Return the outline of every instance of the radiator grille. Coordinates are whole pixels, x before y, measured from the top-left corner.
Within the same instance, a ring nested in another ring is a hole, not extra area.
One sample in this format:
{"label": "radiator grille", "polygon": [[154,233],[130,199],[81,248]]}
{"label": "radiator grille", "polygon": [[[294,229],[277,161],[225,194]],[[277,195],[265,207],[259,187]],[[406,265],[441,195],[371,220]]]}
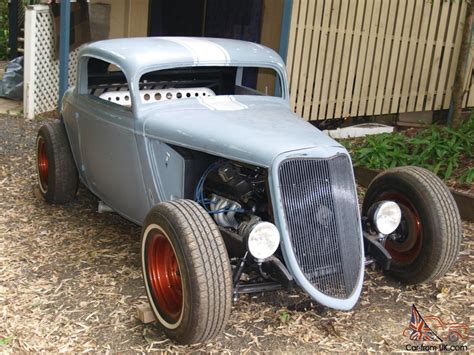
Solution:
{"label": "radiator grille", "polygon": [[292,159],[284,161],[279,168],[280,185],[283,208],[294,253],[301,270],[309,282],[322,293],[335,298],[346,298],[350,296],[357,284],[360,270],[361,255],[360,234],[360,222],[357,204],[357,196],[351,172],[352,167],[347,155],[338,155],[328,159]]}

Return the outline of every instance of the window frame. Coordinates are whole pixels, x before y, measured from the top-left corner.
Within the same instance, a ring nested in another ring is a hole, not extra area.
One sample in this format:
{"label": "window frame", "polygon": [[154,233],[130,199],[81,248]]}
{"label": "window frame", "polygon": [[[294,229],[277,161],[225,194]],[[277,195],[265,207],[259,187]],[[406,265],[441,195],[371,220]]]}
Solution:
{"label": "window frame", "polygon": [[[108,59],[102,57],[89,54],[84,54],[86,55],[82,55],[78,64],[78,70],[76,90],[76,94],[81,97],[86,98],[100,104],[104,103],[112,108],[122,111],[133,112],[135,104],[134,96],[131,89],[131,81],[126,71],[117,63]],[[89,94],[89,74],[88,65],[90,59],[96,59],[105,62],[108,66],[114,65],[121,71],[125,78],[127,83],[131,104],[130,106],[126,106],[115,103],[115,102],[102,99],[98,96]]]}
{"label": "window frame", "polygon": [[[272,69],[276,73],[275,88],[275,96],[269,96],[261,95],[264,97],[284,100],[289,106],[289,91],[287,77],[285,70],[278,65],[271,63],[251,63],[231,62],[227,63],[201,63],[193,65],[189,63],[178,63],[163,65],[142,67],[135,74],[133,80],[133,87],[138,88],[141,80],[142,76],[151,72],[177,68],[206,67],[233,67],[237,68],[237,73],[241,67],[242,69],[242,74],[244,68],[259,68]],[[147,104],[137,102],[135,107],[142,107]],[[281,94],[281,96],[276,96],[277,92]],[[236,85],[238,76],[236,72]],[[132,98],[134,98],[134,94],[132,91]]]}

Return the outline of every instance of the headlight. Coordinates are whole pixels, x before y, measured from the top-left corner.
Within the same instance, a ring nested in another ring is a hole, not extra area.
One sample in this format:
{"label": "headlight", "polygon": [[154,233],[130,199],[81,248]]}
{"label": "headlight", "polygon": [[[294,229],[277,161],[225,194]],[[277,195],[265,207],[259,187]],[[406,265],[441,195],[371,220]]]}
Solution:
{"label": "headlight", "polygon": [[396,230],[400,223],[401,219],[401,210],[397,203],[390,201],[383,201],[375,206],[375,210],[373,214],[373,222],[378,232],[382,234],[387,235],[392,233]]}
{"label": "headlight", "polygon": [[280,241],[280,236],[279,232],[277,228],[274,224],[267,222],[260,222],[255,224],[249,234],[247,240],[247,245],[248,249],[252,256],[258,260],[263,260],[273,255],[276,251],[279,245]]}

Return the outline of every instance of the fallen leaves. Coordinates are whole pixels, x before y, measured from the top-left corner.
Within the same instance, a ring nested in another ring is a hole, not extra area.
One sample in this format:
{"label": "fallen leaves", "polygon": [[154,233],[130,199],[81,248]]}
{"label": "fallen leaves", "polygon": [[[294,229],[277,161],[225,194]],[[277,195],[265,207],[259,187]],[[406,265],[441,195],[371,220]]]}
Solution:
{"label": "fallen leaves", "polygon": [[[34,140],[42,120],[27,122],[19,118],[0,116],[0,265],[0,352],[142,352],[158,350],[173,352],[264,352],[281,351],[294,352],[403,351],[402,345],[407,341],[401,334],[410,321],[410,305],[415,303],[422,314],[428,313],[461,322],[473,323],[473,287],[472,283],[474,224],[463,223],[465,236],[460,257],[453,270],[436,282],[413,286],[404,286],[387,278],[377,270],[367,269],[363,291],[359,302],[351,312],[343,312],[322,307],[298,290],[291,294],[282,291],[263,295],[243,296],[235,303],[230,320],[223,335],[211,343],[185,347],[174,344],[155,325],[145,325],[136,320],[134,306],[146,300],[141,277],[139,250],[140,228],[116,215],[96,213],[98,200],[82,187],[75,202],[65,206],[48,205],[35,195]],[[365,190],[359,189],[361,197]]]}

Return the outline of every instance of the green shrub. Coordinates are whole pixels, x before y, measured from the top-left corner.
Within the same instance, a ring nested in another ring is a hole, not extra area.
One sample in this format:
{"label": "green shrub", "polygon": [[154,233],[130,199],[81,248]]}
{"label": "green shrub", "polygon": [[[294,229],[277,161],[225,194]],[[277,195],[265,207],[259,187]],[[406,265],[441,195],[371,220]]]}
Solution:
{"label": "green shrub", "polygon": [[0,60],[6,60],[8,56],[8,4],[8,0],[0,0]]}
{"label": "green shrub", "polygon": [[450,179],[455,171],[461,172],[457,177],[460,182],[470,183],[474,182],[474,169],[472,165],[474,154],[474,115],[465,121],[458,130],[438,125],[433,125],[419,132],[413,137],[400,133],[383,134],[364,137],[363,139],[341,141],[351,153],[355,165],[375,169],[385,169],[396,166],[415,165],[429,169],[445,180]]}

